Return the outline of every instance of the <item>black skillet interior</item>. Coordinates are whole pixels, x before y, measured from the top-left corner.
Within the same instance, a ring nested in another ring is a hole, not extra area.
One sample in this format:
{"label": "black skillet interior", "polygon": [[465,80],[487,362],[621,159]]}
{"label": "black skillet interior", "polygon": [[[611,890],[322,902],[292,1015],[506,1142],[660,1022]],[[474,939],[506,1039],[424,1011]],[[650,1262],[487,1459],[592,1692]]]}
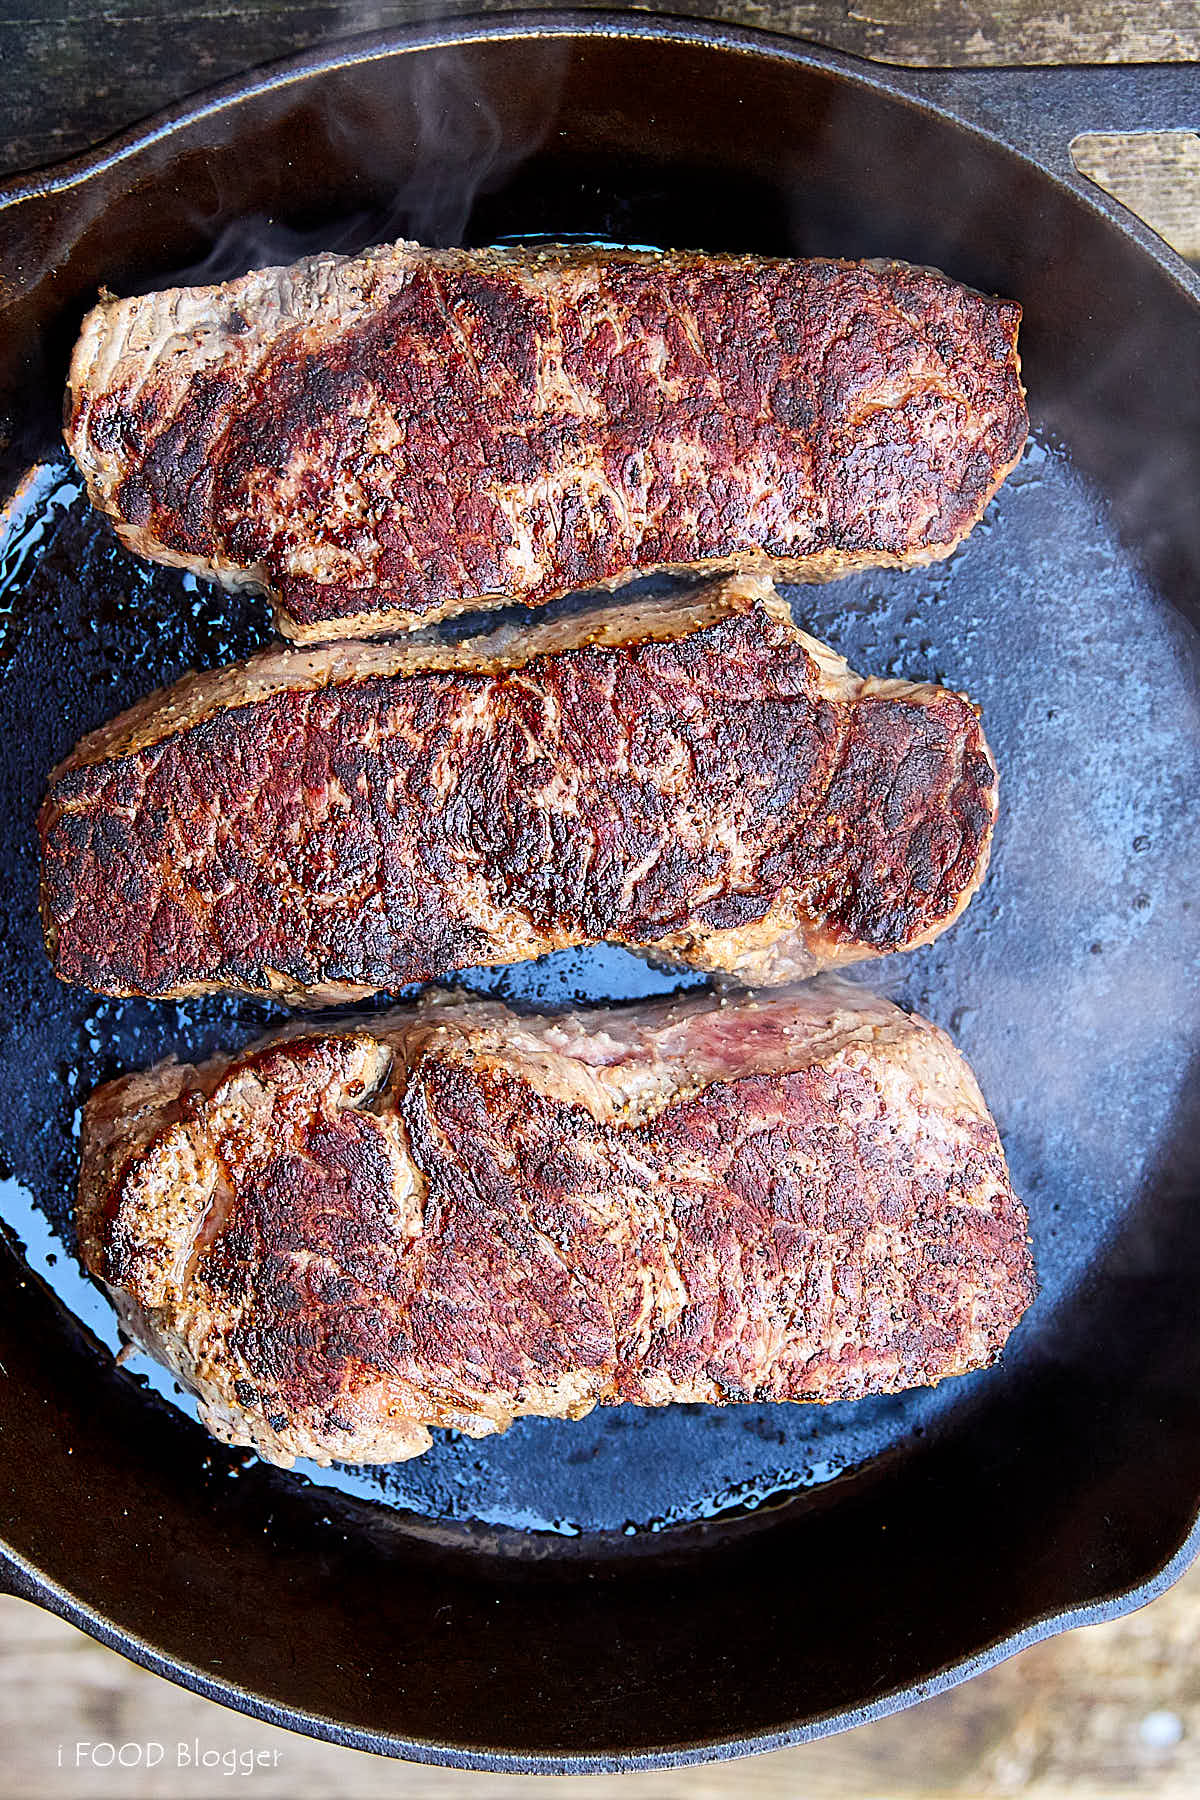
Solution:
{"label": "black skillet interior", "polygon": [[[1020,299],[1035,433],[1028,455],[965,547],[939,568],[795,591],[797,616],[862,669],[946,680],[979,700],[1003,776],[993,871],[963,923],[932,949],[858,972],[863,980],[950,1027],[981,1076],[1030,1211],[1043,1293],[994,1372],[855,1407],[616,1410],[571,1426],[528,1420],[491,1443],[445,1437],[425,1459],[386,1470],[279,1473],[213,1445],[174,1400],[170,1381],[112,1370],[112,1315],[73,1265],[69,1216],[78,1103],[97,1081],[171,1051],[245,1041],[272,1016],[254,1003],[108,1004],[55,985],[39,945],[32,819],[47,768],[77,737],[159,682],[250,650],[267,636],[265,608],[128,559],[89,515],[60,460],[18,500],[0,580],[0,767],[5,903],[0,951],[0,1205],[29,1254],[0,1258],[0,1499],[14,1585],[214,1697],[364,1746],[494,1766],[579,1767],[727,1752],[828,1728],[917,1697],[1066,1615],[1154,1586],[1189,1532],[1200,1487],[1196,1050],[1200,1034],[1194,797],[1200,770],[1195,604],[1200,557],[1192,497],[1200,487],[1195,306],[1154,260],[1075,197],[1005,150],[848,76],[837,59],[798,58],[745,34],[722,51],[688,26],[674,36],[497,39],[380,57],[258,92],[12,213],[0,367],[14,428],[10,462],[52,452],[52,420],[73,330],[101,281],[121,291],[404,233],[447,242],[565,233],[721,250],[908,257]],[[671,986],[631,957],[597,950],[464,980],[524,1005],[631,997]]]}

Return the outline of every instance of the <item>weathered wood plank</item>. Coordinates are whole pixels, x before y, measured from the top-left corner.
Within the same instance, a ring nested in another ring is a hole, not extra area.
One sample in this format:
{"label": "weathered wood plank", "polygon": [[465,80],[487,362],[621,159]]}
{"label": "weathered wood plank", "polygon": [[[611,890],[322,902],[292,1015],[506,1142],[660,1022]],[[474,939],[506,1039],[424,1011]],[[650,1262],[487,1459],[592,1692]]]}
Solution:
{"label": "weathered wood plank", "polygon": [[1193,132],[1152,132],[1135,134],[1082,134],[1069,146],[1076,167],[1139,216],[1185,257],[1200,260],[1200,136]]}
{"label": "weathered wood plank", "polygon": [[[4,113],[0,133],[0,169],[15,170],[64,156],[192,92],[256,64],[356,32],[380,30],[424,18],[471,10],[505,10],[509,0],[442,6],[423,0],[251,0],[243,5],[233,0],[110,0],[101,9],[82,0],[25,0],[0,9],[0,66],[3,70]],[[987,7],[974,0],[692,0],[685,6],[663,0],[662,8],[775,29],[871,58],[919,65],[1200,60],[1200,0],[1067,0],[1051,8],[1042,0],[1004,0]],[[556,0],[527,0],[537,8]]]}
{"label": "weathered wood plank", "polygon": [[[880,1800],[1108,1800],[1135,1792],[1141,1800],[1193,1800],[1200,1791],[1200,1566],[1171,1592],[1132,1617],[1058,1637],[924,1706],[836,1738],[736,1764],[604,1778],[570,1778],[553,1784],[558,1800]],[[235,1715],[132,1667],[68,1627],[17,1601],[0,1600],[0,1794],[32,1800],[176,1800],[242,1790],[261,1800],[384,1800],[546,1800],[547,1785],[537,1778],[497,1777],[391,1763],[290,1735]],[[162,1743],[165,1758],[156,1770],[73,1768],[75,1743]],[[198,1741],[202,1751],[267,1754],[245,1783],[215,1771],[178,1766],[177,1745]]]}

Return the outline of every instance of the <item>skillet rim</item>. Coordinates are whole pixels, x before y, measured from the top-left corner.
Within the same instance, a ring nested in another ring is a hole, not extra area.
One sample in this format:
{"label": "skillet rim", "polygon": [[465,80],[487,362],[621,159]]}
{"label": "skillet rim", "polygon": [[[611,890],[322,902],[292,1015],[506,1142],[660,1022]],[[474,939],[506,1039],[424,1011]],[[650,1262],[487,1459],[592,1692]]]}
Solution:
{"label": "skillet rim", "polygon": [[[181,100],[94,146],[41,169],[16,173],[0,189],[0,231],[16,209],[29,202],[50,202],[174,134],[260,97],[325,75],[430,49],[472,43],[550,38],[647,40],[761,58],[809,68],[927,114],[1002,150],[1131,241],[1195,305],[1200,308],[1200,274],[1135,215],[1076,171],[1066,151],[1069,127],[1062,127],[1062,155],[1021,142],[1021,119],[1005,119],[1004,85],[1016,96],[1010,77],[1099,79],[1178,77],[1178,64],[1141,65],[1125,70],[1108,66],[924,69],[870,61],[771,31],[674,14],[565,10],[472,15],[347,37],[259,66]],[[351,1728],[328,1716],[263,1700],[254,1691],[165,1653],[76,1596],[0,1538],[0,1587],[55,1614],[153,1673],[262,1721],[333,1743],[424,1763],[505,1773],[570,1774],[633,1771],[722,1761],[817,1740],[908,1708],[990,1669],[1021,1650],[1078,1626],[1123,1617],[1163,1594],[1200,1554],[1200,1496],[1197,1492],[1191,1525],[1175,1549],[1142,1583],[1034,1616],[1023,1628],[995,1639],[923,1680],[890,1691],[865,1705],[828,1712],[779,1730],[728,1736],[619,1754],[521,1755],[500,1749],[466,1750],[447,1743]]]}
{"label": "skillet rim", "polygon": [[[1039,83],[1064,75],[1077,87],[1097,79],[1109,90],[1124,76],[1133,76],[1140,84],[1185,75],[1190,65],[1178,63],[964,66],[926,67],[867,59],[767,29],[651,10],[640,12],[562,8],[539,10],[517,8],[497,14],[466,13],[451,19],[346,36],[251,68],[221,83],[200,89],[76,154],[0,179],[0,218],[23,203],[64,193],[174,133],[244,102],[317,76],[427,49],[484,41],[529,38],[619,38],[678,42],[747,55],[769,56],[836,75],[971,132],[1000,147],[1090,208],[1146,252],[1186,295],[1200,303],[1200,272],[1132,211],[1076,170],[1066,151],[1067,129],[1057,134],[1064,154],[1054,160],[1018,140],[1022,122],[1003,121],[1004,86],[1016,97],[1015,77]],[[1174,128],[1200,130],[1199,113],[1191,124]]]}
{"label": "skillet rim", "polygon": [[1127,1616],[1169,1591],[1200,1554],[1200,1513],[1179,1548],[1147,1582],[1095,1601],[1041,1614],[1020,1631],[998,1639],[925,1679],[860,1706],[819,1715],[802,1724],[776,1731],[701,1740],[682,1746],[618,1754],[522,1755],[500,1749],[470,1750],[425,1739],[372,1733],[348,1727],[323,1714],[273,1704],[238,1683],[221,1680],[192,1664],[165,1655],[143,1638],[124,1631],[95,1609],[79,1604],[58,1583],[52,1583],[0,1541],[0,1582],[9,1592],[61,1618],[144,1669],[219,1704],[273,1726],[343,1747],[427,1765],[505,1774],[566,1775],[623,1773],[728,1762],[816,1741],[886,1718],[950,1691],[1026,1649],[1074,1629]]}

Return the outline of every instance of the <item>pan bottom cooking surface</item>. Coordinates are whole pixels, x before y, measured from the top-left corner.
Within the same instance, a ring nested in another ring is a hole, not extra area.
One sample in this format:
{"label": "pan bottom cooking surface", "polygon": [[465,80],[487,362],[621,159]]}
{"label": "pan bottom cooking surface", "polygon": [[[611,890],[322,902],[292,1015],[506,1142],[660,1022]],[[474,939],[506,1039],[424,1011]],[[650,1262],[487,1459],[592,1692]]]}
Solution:
{"label": "pan bottom cooking surface", "polygon": [[[1029,1206],[1042,1292],[997,1369],[930,1389],[851,1405],[599,1410],[577,1424],[526,1419],[491,1441],[440,1432],[426,1457],[381,1469],[297,1469],[307,1478],[439,1523],[484,1523],[562,1535],[634,1534],[772,1504],[937,1432],[997,1383],[1018,1383],[1095,1260],[1152,1181],[1200,1031],[1197,902],[1180,879],[1200,772],[1200,712],[1192,635],[1137,571],[1105,512],[1060,445],[1039,435],[971,538],[948,562],[917,573],[870,573],[791,592],[798,621],[864,672],[946,682],[978,701],[1001,770],[1001,807],[990,874],[964,920],[927,950],[855,968],[850,976],[949,1027],[975,1069],[1006,1143],[1015,1187]],[[39,933],[33,820],[48,769],[82,735],[155,686],[250,651],[271,636],[264,604],[131,559],[90,511],[66,462],[41,464],[14,503],[0,578],[0,811],[10,823],[0,984],[9,1001],[0,1024],[0,1209],[40,1274],[109,1351],[119,1344],[112,1309],[76,1267],[70,1218],[80,1103],[98,1082],[171,1053],[192,1058],[248,1041],[283,1015],[257,1001],[112,1002],[61,986],[50,973]],[[633,998],[701,983],[653,971],[630,954],[603,949],[554,955],[533,966],[463,974],[462,986],[540,1008]],[[191,1411],[166,1373],[139,1357],[126,1376]],[[253,1459],[197,1438],[198,1452],[235,1472]]]}

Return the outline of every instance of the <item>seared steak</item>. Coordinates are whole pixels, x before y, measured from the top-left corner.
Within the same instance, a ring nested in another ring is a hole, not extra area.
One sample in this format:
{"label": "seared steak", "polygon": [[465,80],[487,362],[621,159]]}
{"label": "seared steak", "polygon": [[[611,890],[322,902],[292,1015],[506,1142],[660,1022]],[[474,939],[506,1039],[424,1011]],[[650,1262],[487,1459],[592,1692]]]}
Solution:
{"label": "seared steak", "polygon": [[434,1004],[284,1038],[198,1068],[172,1064],[101,1087],[85,1109],[79,1227],[86,1266],[106,1284],[134,1336],[200,1396],[202,1420],[217,1436],[286,1466],[295,1456],[363,1462],[403,1460],[429,1448],[431,1425],[485,1436],[528,1414],[578,1419],[598,1403],[837,1401],[933,1383],[992,1362],[1035,1293],[1025,1211],[1012,1192],[998,1135],[970,1071],[942,1031],[842,982],[825,980],[788,992],[718,1003],[710,997],[564,1018],[517,1018],[495,1003]]}
{"label": "seared steak", "polygon": [[891,262],[792,261],[571,249],[432,251],[401,242],[350,259],[327,254],[216,286],[105,300],[87,317],[72,365],[67,440],[96,502],[134,551],[235,585],[263,586],[276,601],[279,629],[299,642],[394,631],[511,597],[531,603],[654,568],[745,568],[773,558],[785,579],[819,579],[869,565],[909,566],[947,555],[971,527],[1022,450],[1027,423],[1016,345],[1020,307],[967,290],[934,271]]}
{"label": "seared steak", "polygon": [[995,809],[995,772],[974,706],[941,688],[862,679],[800,630],[768,583],[740,576],[683,601],[634,604],[452,646],[405,643],[267,652],[242,667],[187,679],[83,742],[53,778],[41,815],[45,936],[59,975],[108,994],[173,995],[228,988],[310,1002],[349,999],[474,966],[510,963],[604,939],[754,982],[775,982],[931,940],[965,907],[985,868]]}

